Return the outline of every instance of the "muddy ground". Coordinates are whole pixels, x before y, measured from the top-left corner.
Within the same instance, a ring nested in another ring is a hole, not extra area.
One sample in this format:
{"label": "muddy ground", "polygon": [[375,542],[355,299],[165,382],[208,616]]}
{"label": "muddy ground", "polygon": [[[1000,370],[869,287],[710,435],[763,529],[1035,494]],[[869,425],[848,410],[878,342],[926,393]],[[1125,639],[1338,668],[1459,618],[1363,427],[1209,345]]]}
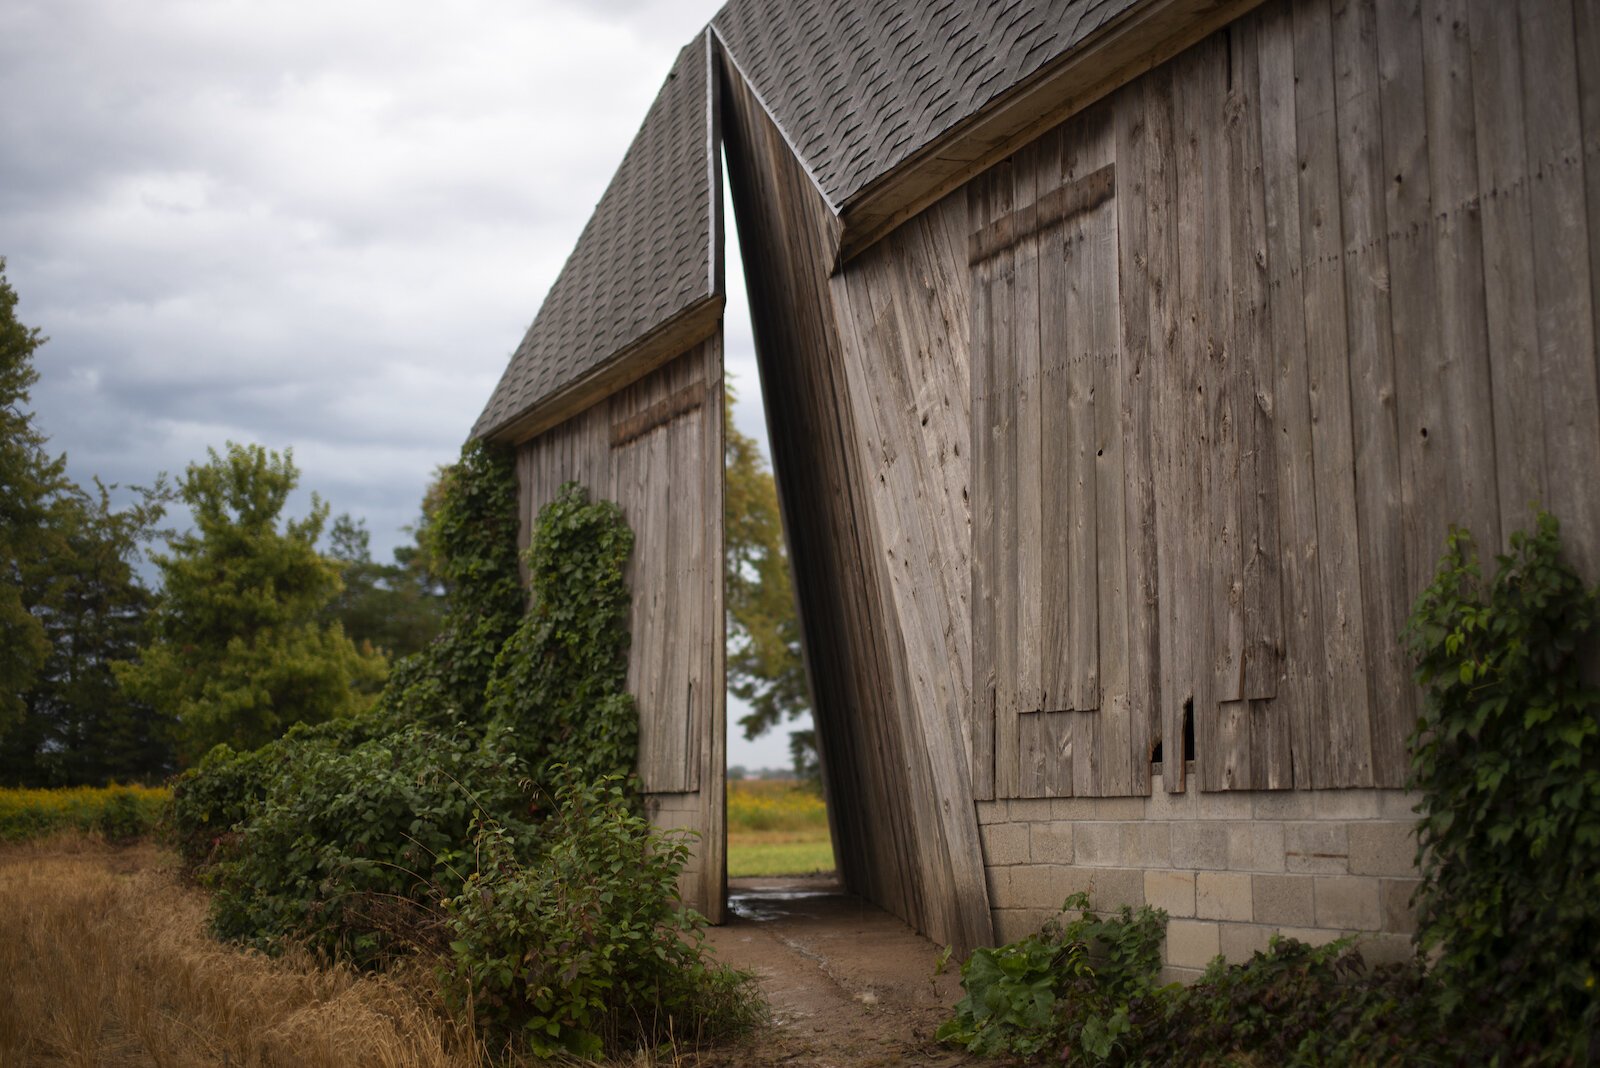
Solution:
{"label": "muddy ground", "polygon": [[956,961],[939,968],[940,948],[919,936],[899,920],[843,891],[833,877],[731,879],[729,922],[708,936],[722,962],[756,973],[771,1007],[774,1026],[739,1046],[703,1056],[700,1063],[710,1066],[774,1065],[789,1068],[876,1068],[880,1066],[957,1066],[978,1062],[933,1041],[934,1033],[961,995]]}

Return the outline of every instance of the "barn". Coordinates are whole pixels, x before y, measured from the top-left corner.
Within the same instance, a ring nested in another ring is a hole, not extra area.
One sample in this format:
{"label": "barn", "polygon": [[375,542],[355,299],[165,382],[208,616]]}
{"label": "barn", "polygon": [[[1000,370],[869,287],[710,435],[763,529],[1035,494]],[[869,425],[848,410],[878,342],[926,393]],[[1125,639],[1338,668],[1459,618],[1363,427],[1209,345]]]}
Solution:
{"label": "barn", "polygon": [[686,47],[471,434],[516,447],[524,527],[567,478],[618,502],[636,530],[630,682],[642,715],[639,771],[654,821],[704,835],[682,891],[714,920],[725,908],[721,339],[724,179],[735,208],[837,857],[846,886],[938,941],[965,948],[1020,936],[1080,889],[1101,906],[1150,902],[1170,912],[1167,962],[1174,975],[1261,947],[1275,930],[1314,940],[1363,931],[1377,954],[1404,951],[1415,872],[1405,740],[1419,704],[1398,634],[1454,522],[1492,548],[1548,507],[1586,579],[1600,578],[1600,3],[1595,0],[920,0],[732,0]]}

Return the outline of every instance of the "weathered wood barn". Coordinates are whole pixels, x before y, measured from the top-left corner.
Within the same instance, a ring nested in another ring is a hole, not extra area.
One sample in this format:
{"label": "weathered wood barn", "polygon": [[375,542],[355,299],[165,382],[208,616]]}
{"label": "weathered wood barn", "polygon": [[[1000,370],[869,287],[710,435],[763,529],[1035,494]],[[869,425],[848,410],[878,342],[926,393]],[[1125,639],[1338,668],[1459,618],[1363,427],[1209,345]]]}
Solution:
{"label": "weathered wood barn", "polygon": [[679,59],[473,433],[518,447],[525,520],[571,477],[620,503],[637,531],[631,677],[642,715],[641,775],[656,820],[705,834],[684,894],[715,919],[723,912],[721,161],[727,157],[837,853],[847,886],[939,940],[965,947],[1019,935],[1080,888],[1101,904],[1152,902],[1169,910],[1168,964],[1179,974],[1218,953],[1245,955],[1278,929],[1310,938],[1369,931],[1379,948],[1404,942],[1414,875],[1404,742],[1419,703],[1397,635],[1454,522],[1493,547],[1548,506],[1588,579],[1600,575],[1600,426],[1596,342],[1600,286],[1600,0],[1014,0],[1004,3],[731,0]]}

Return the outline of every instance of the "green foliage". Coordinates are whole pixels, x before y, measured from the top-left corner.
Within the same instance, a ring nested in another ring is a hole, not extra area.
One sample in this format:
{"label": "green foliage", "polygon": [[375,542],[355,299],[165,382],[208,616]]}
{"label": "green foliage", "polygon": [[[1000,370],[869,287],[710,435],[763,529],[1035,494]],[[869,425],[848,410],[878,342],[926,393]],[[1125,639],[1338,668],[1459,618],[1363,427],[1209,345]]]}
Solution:
{"label": "green foliage", "polygon": [[39,378],[31,363],[34,351],[45,341],[37,329],[25,326],[16,317],[17,296],[4,277],[4,260],[0,258],[0,735],[23,717],[25,706],[22,695],[30,688],[51,651],[42,623],[31,612],[25,592],[25,570],[52,554],[54,538],[48,520],[49,505],[65,483],[64,457],[50,457],[45,450],[47,439],[34,424],[34,415],[28,408],[31,387]]}
{"label": "green foliage", "polygon": [[1541,512],[1535,532],[1512,534],[1510,554],[1497,557],[1496,575],[1486,582],[1466,531],[1452,530],[1434,581],[1419,598],[1406,634],[1426,696],[1424,715],[1413,738],[1412,786],[1422,794],[1419,944],[1440,954],[1435,968],[1453,1018],[1494,1021],[1506,1051],[1506,1063],[1551,1063],[1600,1055],[1600,994],[1595,977],[1600,956],[1600,696],[1583,675],[1586,661],[1592,668],[1600,599],[1562,559],[1556,518]]}
{"label": "green foliage", "polygon": [[381,715],[391,723],[426,723],[442,729],[458,722],[485,723],[485,693],[502,647],[517,628],[525,607],[517,559],[516,477],[511,451],[479,442],[468,442],[456,464],[440,472],[435,505],[424,504],[425,521],[419,539],[427,554],[426,574],[437,576],[447,591],[448,604],[441,633],[419,653],[397,664],[378,706]]}
{"label": "green foliage", "polygon": [[445,608],[442,586],[419,565],[426,558],[414,547],[396,551],[396,562],[387,565],[372,560],[369,534],[364,523],[344,514],[335,518],[330,529],[328,554],[339,566],[343,587],[322,612],[325,623],[338,622],[348,637],[360,648],[381,650],[388,657],[401,658],[420,652],[442,630]]}
{"label": "green foliage", "polygon": [[[756,442],[738,431],[732,419],[733,390],[730,383],[725,394],[724,596],[727,618],[727,671],[729,691],[750,704],[751,712],[739,720],[747,738],[752,739],[809,711],[809,698],[801,650],[801,638],[775,483]],[[791,750],[798,775],[815,778],[819,773],[814,730],[791,732]]]}
{"label": "green foliage", "polygon": [[489,1031],[519,1035],[533,1053],[542,1056],[563,1052],[587,1056],[673,1040],[695,1042],[740,1030],[754,1020],[757,1008],[743,975],[706,961],[702,944],[703,917],[675,902],[677,879],[690,851],[682,837],[660,834],[635,812],[619,778],[610,776],[594,784],[568,774],[555,794],[552,819],[544,832],[544,850],[535,863],[526,863],[517,837],[491,822],[476,837],[477,867],[446,906],[453,959],[453,993]]}
{"label": "green foliage", "polygon": [[162,515],[168,495],[163,485],[136,491],[135,502],[120,510],[111,507],[109,488],[97,483],[94,497],[73,485],[62,486],[45,512],[52,542],[50,553],[22,569],[24,599],[47,639],[48,653],[31,686],[22,694],[25,712],[20,722],[0,738],[0,782],[36,787],[163,779],[173,764],[169,724],[151,706],[125,696],[110,668],[113,661],[134,656],[146,633],[145,623],[153,598],[138,580],[131,565]]}
{"label": "green foliage", "polygon": [[637,760],[638,720],[632,697],[626,691],[629,595],[623,572],[634,538],[616,505],[608,501],[590,502],[582,486],[568,482],[539,514],[528,558],[532,599],[522,623],[500,651],[487,692],[487,711],[492,727],[514,732],[514,744],[538,782],[549,782],[549,769],[559,764],[588,779],[631,771]]}
{"label": "green foliage", "polygon": [[193,515],[195,530],[168,536],[168,553],[152,557],[163,576],[163,594],[150,620],[152,635],[136,661],[116,664],[117,677],[131,697],[150,704],[174,720],[181,754],[192,759],[220,742],[249,749],[270,741],[296,722],[319,722],[361,709],[360,689],[381,680],[385,667],[382,657],[360,653],[338,627],[323,625],[320,613],[341,588],[337,566],[315,550],[328,510],[315,496],[309,516],[279,525],[281,513],[299,478],[290,455],[229,443],[225,456],[208,449],[209,462],[189,466],[177,492]]}
{"label": "green foliage", "polygon": [[280,758],[282,743],[275,743],[253,750],[236,751],[226,744],[217,745],[198,762],[173,780],[169,832],[172,842],[191,870],[198,870],[213,859],[226,836],[258,810],[266,794],[267,779]]}
{"label": "green foliage", "polygon": [[961,968],[964,995],[954,1014],[937,1032],[939,1040],[957,1043],[974,1053],[1028,1055],[1063,1047],[1077,1055],[1104,1063],[1120,1048],[1129,1029],[1129,1003],[1154,992],[1167,914],[1144,905],[1137,912],[1125,906],[1107,919],[1090,912],[1088,896],[1081,893],[1068,897],[1062,909],[1079,909],[1079,917],[1065,923],[1054,917],[1038,933],[1002,947],[977,949]]}
{"label": "green foliage", "polygon": [[[491,812],[525,842],[532,842],[526,801],[517,785],[523,768],[506,749],[415,726],[346,748],[337,736],[300,731],[260,751],[258,759],[242,767],[225,769],[246,796],[258,789],[260,798],[222,840],[207,879],[214,889],[212,920],[219,935],[275,950],[289,939],[367,965],[429,940],[432,908],[469,866],[467,849],[478,813]],[[219,813],[240,802],[239,795],[216,789]]]}

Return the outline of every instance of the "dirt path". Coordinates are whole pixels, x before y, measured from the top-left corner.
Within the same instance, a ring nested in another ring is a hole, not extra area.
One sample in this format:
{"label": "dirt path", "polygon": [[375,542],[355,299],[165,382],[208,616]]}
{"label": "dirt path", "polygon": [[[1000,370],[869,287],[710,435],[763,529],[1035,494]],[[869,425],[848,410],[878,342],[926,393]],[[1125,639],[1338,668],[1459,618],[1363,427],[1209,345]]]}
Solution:
{"label": "dirt path", "polygon": [[757,1039],[703,1059],[706,1065],[777,1065],[786,1068],[870,1068],[905,1065],[952,1066],[976,1062],[933,1041],[933,1034],[961,993],[954,963],[935,976],[940,950],[897,919],[843,891],[832,877],[738,879],[730,882],[731,922],[712,931],[709,938],[722,962],[756,973],[773,1010],[774,1027]]}

